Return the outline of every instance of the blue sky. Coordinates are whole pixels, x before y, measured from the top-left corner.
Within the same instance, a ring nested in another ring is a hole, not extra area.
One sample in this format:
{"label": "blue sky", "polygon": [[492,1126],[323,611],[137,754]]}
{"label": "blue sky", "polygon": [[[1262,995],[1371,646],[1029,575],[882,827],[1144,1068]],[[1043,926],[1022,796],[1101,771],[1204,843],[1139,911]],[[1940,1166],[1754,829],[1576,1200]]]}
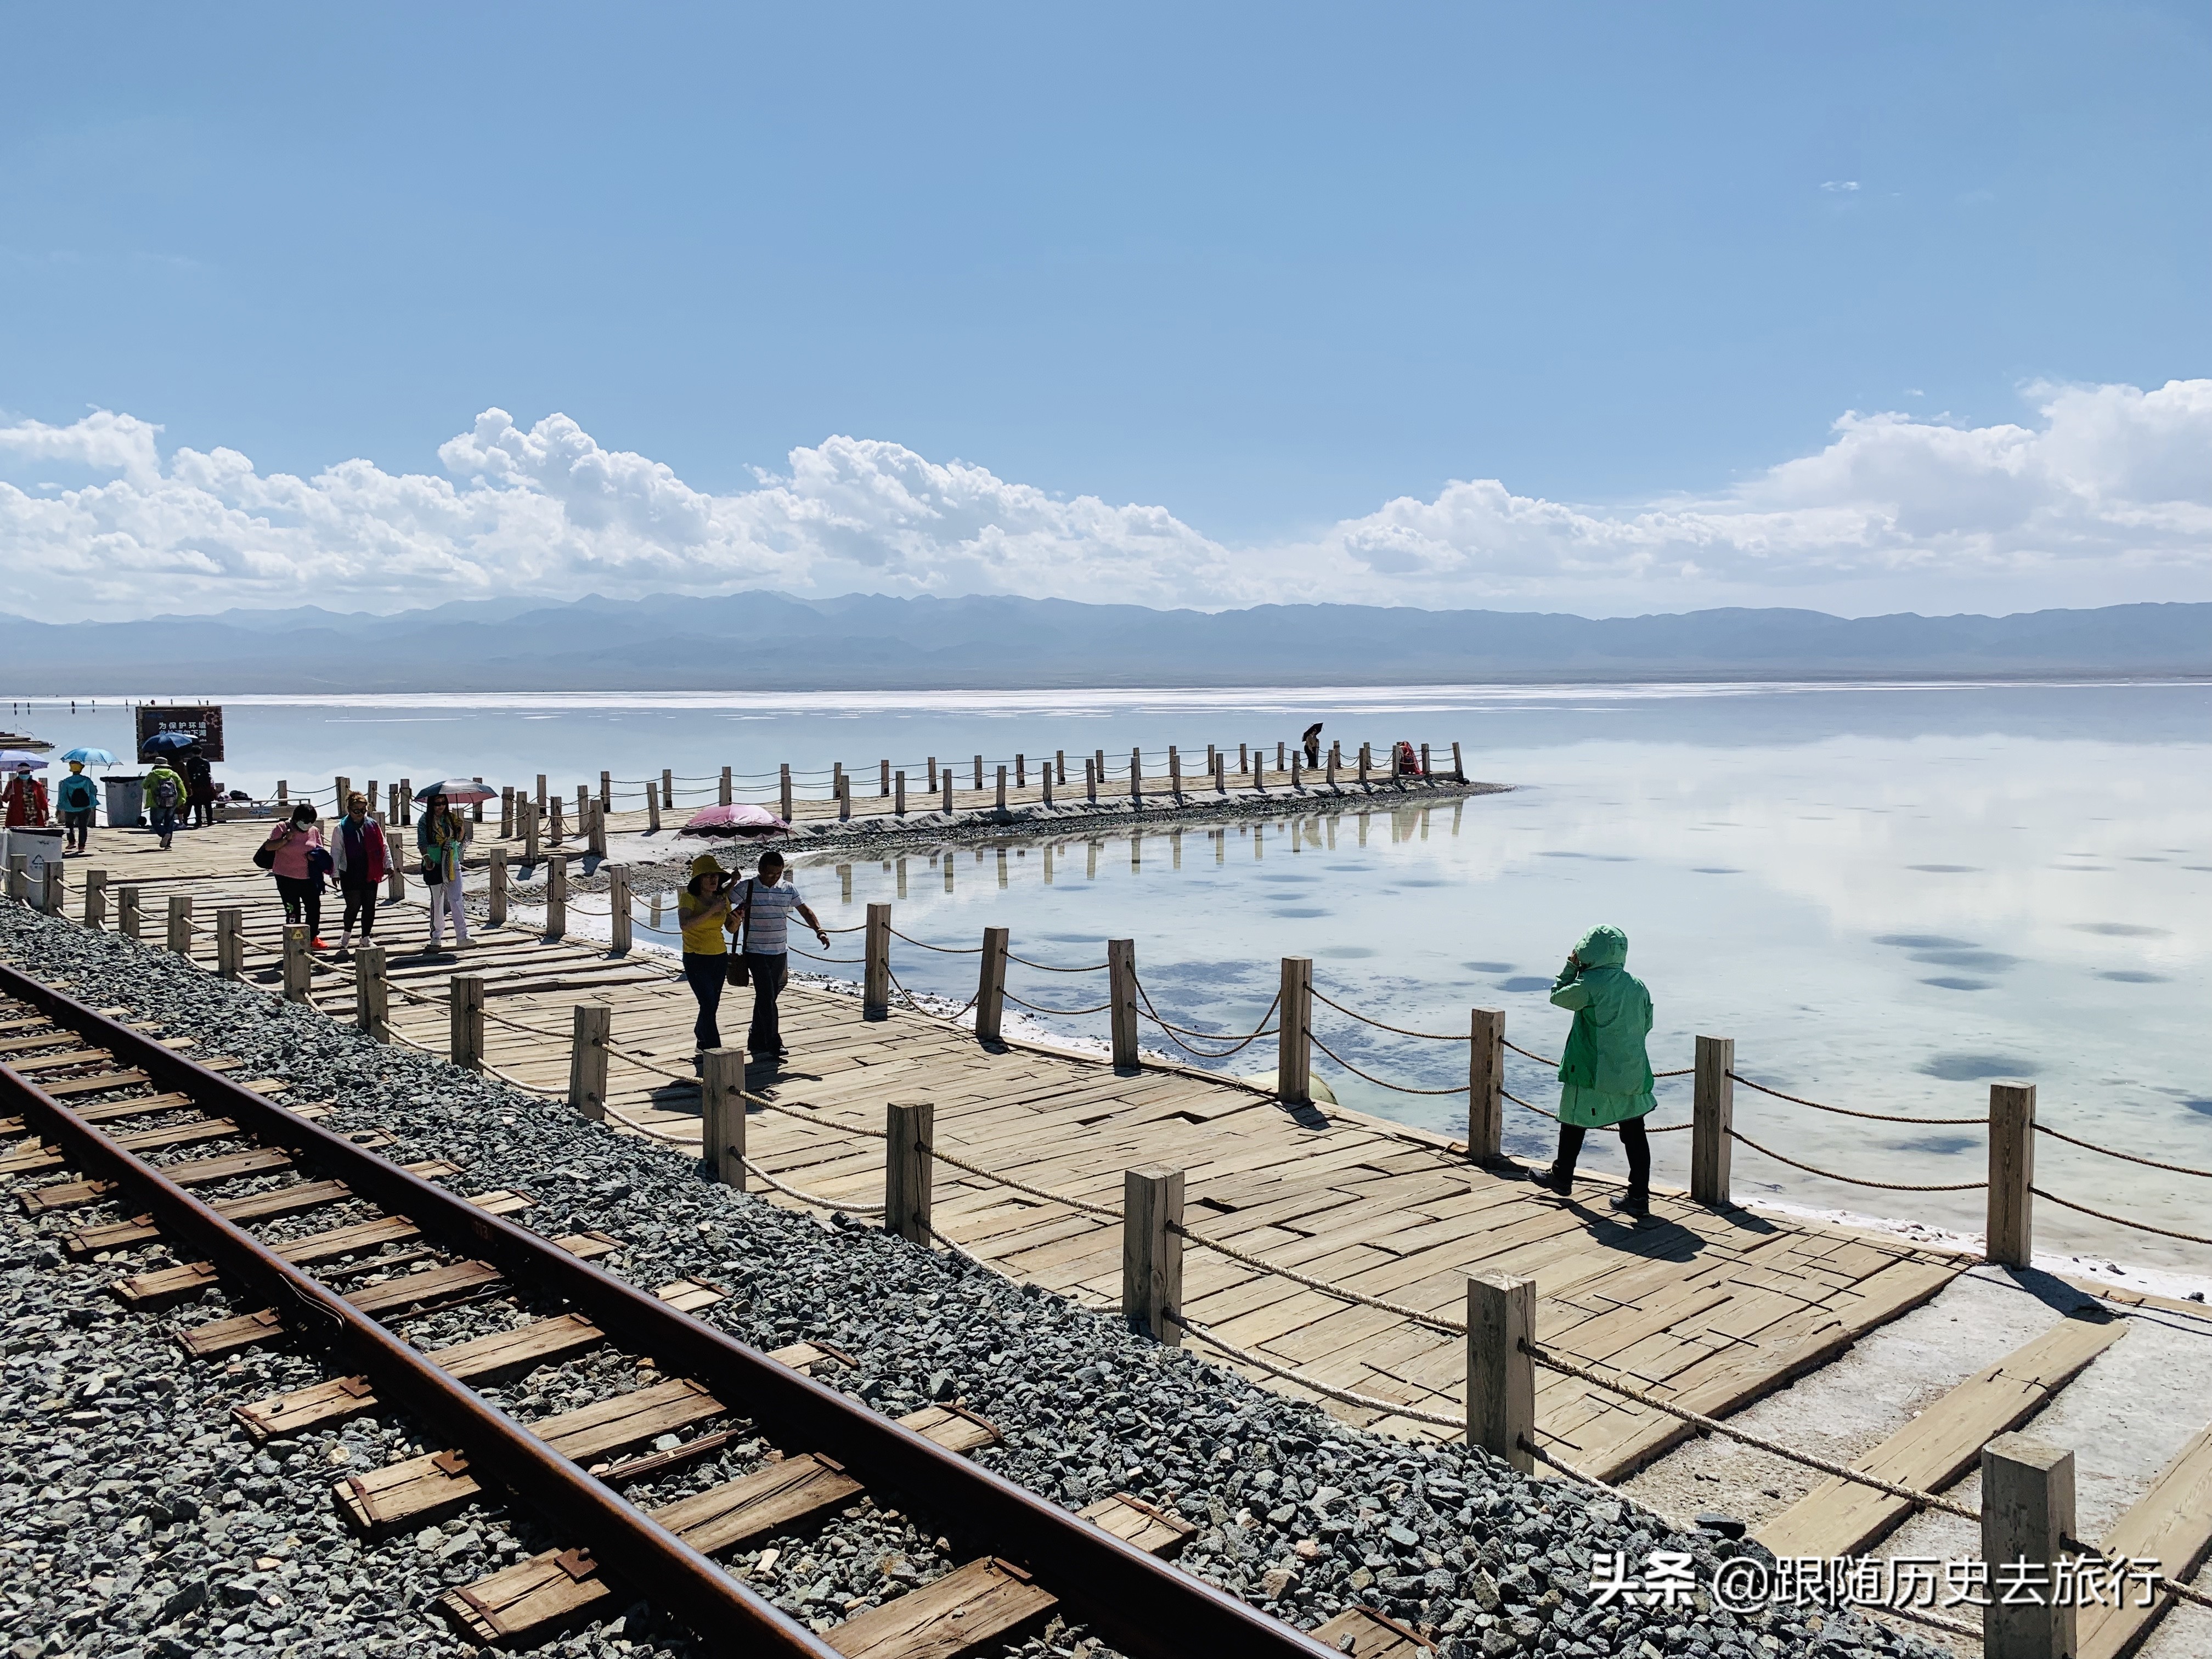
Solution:
{"label": "blue sky", "polygon": [[[160,426],[157,452],[239,450],[264,479],[363,458],[392,477],[441,473],[437,450],[495,408],[526,429],[557,412],[606,453],[660,463],[701,496],[735,501],[833,436],[878,441],[1054,495],[1157,507],[1212,547],[1307,545],[1402,498],[1434,506],[1452,481],[1498,480],[1513,496],[1620,514],[1759,487],[1774,468],[1831,450],[1845,412],[1895,412],[1936,428],[2046,428],[2045,386],[2154,389],[2211,374],[2212,13],[2199,6],[1853,6],[506,8],[21,9],[12,15],[0,121],[0,421],[25,431],[0,477],[78,489],[59,429],[97,408]],[[1681,609],[1631,575],[1521,587],[1478,559],[1461,574],[1471,602],[1588,594],[1591,608]],[[2159,568],[2128,597],[2199,597],[2168,549],[2115,549]],[[1955,565],[1923,575],[1935,601],[1988,578]],[[244,602],[292,602],[235,556]],[[221,570],[236,550],[219,537],[196,550]],[[645,578],[586,563],[585,586]],[[1791,581],[1840,609],[1833,580]],[[1886,577],[1882,604],[1924,591]]]}

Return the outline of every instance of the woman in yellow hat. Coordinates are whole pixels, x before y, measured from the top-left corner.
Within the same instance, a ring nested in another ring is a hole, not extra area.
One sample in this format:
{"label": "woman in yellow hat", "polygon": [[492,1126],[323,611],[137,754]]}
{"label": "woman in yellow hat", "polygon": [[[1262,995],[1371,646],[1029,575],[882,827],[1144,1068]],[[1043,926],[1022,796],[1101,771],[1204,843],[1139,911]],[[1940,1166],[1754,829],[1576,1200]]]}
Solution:
{"label": "woman in yellow hat", "polygon": [[732,916],[727,890],[727,874],[711,854],[702,854],[691,861],[690,879],[678,896],[678,909],[682,933],[682,958],[684,975],[700,1006],[694,1036],[699,1053],[722,1047],[718,1022],[719,1006],[726,982]]}

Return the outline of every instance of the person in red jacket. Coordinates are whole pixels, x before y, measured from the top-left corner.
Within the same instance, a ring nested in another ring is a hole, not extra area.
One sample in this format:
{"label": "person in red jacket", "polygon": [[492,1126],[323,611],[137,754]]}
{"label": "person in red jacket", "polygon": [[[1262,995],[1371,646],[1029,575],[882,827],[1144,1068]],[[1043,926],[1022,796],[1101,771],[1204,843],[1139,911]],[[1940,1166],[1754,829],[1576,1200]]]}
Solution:
{"label": "person in red jacket", "polygon": [[45,827],[48,822],[48,799],[44,782],[35,777],[29,763],[21,762],[0,793],[5,805],[5,826],[10,828]]}
{"label": "person in red jacket", "polygon": [[388,848],[381,827],[368,817],[366,795],[357,791],[348,794],[345,813],[333,835],[331,847],[336,874],[344,904],[342,938],[338,953],[342,958],[350,953],[356,921],[358,917],[363,945],[370,943],[377,902],[377,889],[389,871]]}

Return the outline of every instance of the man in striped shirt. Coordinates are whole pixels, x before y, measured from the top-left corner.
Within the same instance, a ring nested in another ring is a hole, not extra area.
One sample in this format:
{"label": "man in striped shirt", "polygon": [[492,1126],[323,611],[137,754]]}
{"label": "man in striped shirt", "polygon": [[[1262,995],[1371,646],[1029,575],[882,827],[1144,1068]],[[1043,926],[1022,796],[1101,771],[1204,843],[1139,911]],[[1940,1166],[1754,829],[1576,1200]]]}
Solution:
{"label": "man in striped shirt", "polygon": [[754,1000],[746,1047],[754,1059],[786,1057],[788,1052],[781,1042],[777,1000],[787,974],[787,916],[795,910],[826,950],[830,943],[827,933],[793,885],[785,881],[783,854],[771,850],[762,856],[756,876],[742,884],[736,896],[744,927],[743,952]]}

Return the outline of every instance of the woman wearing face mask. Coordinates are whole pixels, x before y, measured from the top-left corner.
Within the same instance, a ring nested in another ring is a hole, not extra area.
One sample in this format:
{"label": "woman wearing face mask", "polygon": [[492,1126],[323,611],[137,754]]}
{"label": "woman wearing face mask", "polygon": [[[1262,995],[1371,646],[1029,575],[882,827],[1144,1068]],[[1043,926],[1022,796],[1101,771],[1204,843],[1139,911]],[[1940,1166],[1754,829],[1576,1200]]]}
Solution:
{"label": "woman wearing face mask", "polygon": [[323,848],[315,805],[303,801],[294,808],[289,819],[273,830],[265,845],[274,853],[270,866],[283,899],[288,924],[305,921],[310,932],[313,949],[326,949],[319,935],[321,878],[312,866],[311,855]]}

